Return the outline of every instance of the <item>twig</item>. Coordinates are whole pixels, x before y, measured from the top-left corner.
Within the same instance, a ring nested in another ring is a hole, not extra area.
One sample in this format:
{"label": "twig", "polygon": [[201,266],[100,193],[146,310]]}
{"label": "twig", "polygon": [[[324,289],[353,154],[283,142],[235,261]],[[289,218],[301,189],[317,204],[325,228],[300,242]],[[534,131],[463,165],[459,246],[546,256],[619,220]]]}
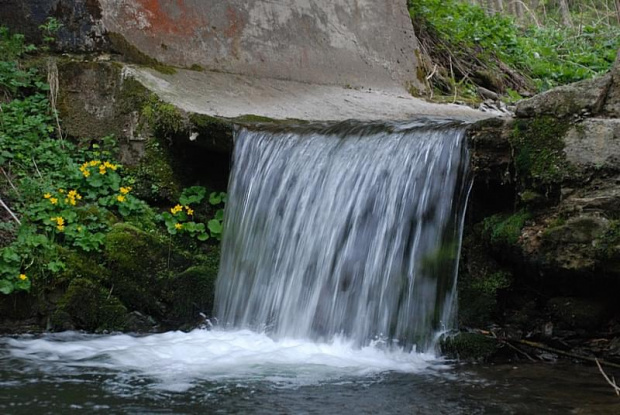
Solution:
{"label": "twig", "polygon": [[16,188],[8,175],[4,169],[5,168],[0,167],[0,169],[5,177],[7,181],[13,190],[19,195],[20,193],[18,189]]}
{"label": "twig", "polygon": [[433,97],[433,91],[434,93],[432,86],[430,82],[430,80],[435,74],[437,70],[437,64],[434,64],[434,66],[432,72],[425,78],[430,91],[430,99],[434,98]]}
{"label": "twig", "polygon": [[33,155],[32,159],[35,169],[40,178],[42,178],[42,175],[38,168],[38,167],[34,158],[34,157]]}
{"label": "twig", "polygon": [[507,345],[507,346],[520,354],[524,355],[527,359],[528,358],[530,361],[535,362],[537,361],[533,358],[527,353],[519,349],[513,345],[506,341],[502,341],[503,344]]}
{"label": "twig", "polygon": [[21,224],[21,223],[19,219],[5,203],[2,199],[1,197],[0,199],[0,203],[2,206],[11,216],[20,226]]}
{"label": "twig", "polygon": [[458,89],[457,87],[453,69],[452,61],[452,57],[450,56],[449,60],[450,66],[450,71],[454,89],[454,96],[453,103],[455,103],[457,99]]}
{"label": "twig", "polygon": [[599,370],[605,379],[608,383],[614,390],[617,396],[620,396],[620,387],[618,387],[615,381],[615,379],[611,380],[607,375],[602,368],[600,363],[599,363],[598,359],[594,358],[595,361]]}

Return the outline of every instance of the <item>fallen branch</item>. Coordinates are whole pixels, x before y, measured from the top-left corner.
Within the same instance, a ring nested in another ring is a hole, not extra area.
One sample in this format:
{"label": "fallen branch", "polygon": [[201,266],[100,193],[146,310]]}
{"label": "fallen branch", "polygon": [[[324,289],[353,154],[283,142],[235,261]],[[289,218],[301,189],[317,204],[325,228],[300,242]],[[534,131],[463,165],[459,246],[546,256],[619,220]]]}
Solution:
{"label": "fallen branch", "polygon": [[508,340],[509,342],[523,345],[534,348],[569,357],[580,360],[587,361],[595,363],[599,362],[606,366],[615,368],[620,370],[620,364],[615,363],[597,359],[592,357],[581,355],[576,354],[553,348],[542,344],[526,340]]}
{"label": "fallen branch", "polygon": [[8,175],[4,169],[5,168],[0,167],[0,169],[5,177],[8,183],[15,192],[19,195],[20,193],[18,189],[17,189]]}
{"label": "fallen branch", "polygon": [[501,343],[525,346],[549,352],[579,360],[586,361],[617,369],[620,369],[620,364],[588,356],[580,355],[558,349],[553,348],[543,344],[527,340],[508,339],[499,337],[491,331],[481,330],[473,330],[478,333],[494,339]]}
{"label": "fallen branch", "polygon": [[595,359],[595,361],[599,370],[605,379],[608,383],[614,390],[617,396],[620,396],[620,387],[618,387],[615,381],[615,379],[610,379],[607,375],[602,368],[600,363],[599,363],[598,359]]}
{"label": "fallen branch", "polygon": [[17,216],[13,213],[13,212],[5,203],[2,199],[1,197],[0,199],[0,204],[20,226],[21,224],[21,223]]}

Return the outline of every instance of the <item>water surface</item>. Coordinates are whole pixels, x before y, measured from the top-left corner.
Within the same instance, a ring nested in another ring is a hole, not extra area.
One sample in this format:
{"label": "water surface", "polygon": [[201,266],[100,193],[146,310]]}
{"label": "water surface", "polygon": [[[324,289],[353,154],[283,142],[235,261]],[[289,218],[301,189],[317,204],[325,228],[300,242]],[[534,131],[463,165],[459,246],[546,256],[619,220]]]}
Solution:
{"label": "water surface", "polygon": [[64,333],[36,338],[0,338],[0,414],[63,414],[70,413],[143,414],[253,413],[278,414],[619,414],[620,401],[594,368],[569,364],[461,365],[426,354],[383,349],[381,343],[360,349],[338,340],[329,345],[299,340],[275,341],[264,335],[245,331],[209,331],[197,330],[190,333],[175,332],[139,337],[124,335],[105,336]]}

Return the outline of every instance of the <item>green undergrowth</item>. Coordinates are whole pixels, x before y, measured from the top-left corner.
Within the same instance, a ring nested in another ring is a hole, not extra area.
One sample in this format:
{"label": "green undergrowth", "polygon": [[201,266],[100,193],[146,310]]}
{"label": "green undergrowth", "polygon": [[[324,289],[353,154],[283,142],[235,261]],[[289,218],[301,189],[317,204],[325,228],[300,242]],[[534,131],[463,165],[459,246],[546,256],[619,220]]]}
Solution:
{"label": "green undergrowth", "polygon": [[[44,73],[23,63],[25,59],[32,59],[41,50],[25,43],[23,36],[11,34],[0,26],[0,195],[5,206],[0,212],[0,293],[7,295],[30,290],[40,303],[37,307],[53,310],[53,326],[60,329],[115,330],[125,328],[124,316],[134,310],[163,317],[170,297],[179,298],[189,294],[175,286],[175,281],[195,280],[199,277],[180,277],[189,268],[211,266],[217,259],[226,195],[198,185],[184,188],[170,169],[171,160],[156,148],[147,151],[148,167],[162,171],[144,171],[144,177],[159,176],[163,180],[145,183],[140,170],[123,167],[117,140],[112,135],[98,140],[85,139],[69,140],[61,131],[62,122],[50,100],[51,92]],[[140,92],[139,106],[146,121],[155,130],[174,130],[182,128],[177,110]],[[169,196],[154,203],[142,196],[140,190],[147,186],[169,186]],[[212,284],[217,272],[211,269],[202,284]],[[55,289],[62,289],[63,295],[54,294],[55,300],[50,297]],[[151,138],[148,145],[157,147],[158,141]],[[178,315],[189,315],[187,309]]]}
{"label": "green undergrowth", "polygon": [[497,214],[486,218],[483,223],[484,231],[489,240],[492,244],[498,244],[513,245],[517,243],[519,238],[521,235],[521,231],[525,225],[526,221],[531,218],[531,214],[524,210],[523,210],[511,215]]}
{"label": "green undergrowth", "polygon": [[409,8],[423,51],[432,59],[421,79],[435,72],[430,79],[431,86],[449,94],[457,87],[461,95],[474,95],[476,86],[482,86],[504,95],[506,100],[513,101],[520,98],[520,93],[544,91],[556,86],[594,77],[607,71],[614,62],[617,50],[620,46],[620,26],[611,24],[598,24],[594,18],[572,28],[551,22],[545,25],[536,25],[532,18],[520,23],[507,14],[487,14],[480,6],[457,0],[409,0]]}

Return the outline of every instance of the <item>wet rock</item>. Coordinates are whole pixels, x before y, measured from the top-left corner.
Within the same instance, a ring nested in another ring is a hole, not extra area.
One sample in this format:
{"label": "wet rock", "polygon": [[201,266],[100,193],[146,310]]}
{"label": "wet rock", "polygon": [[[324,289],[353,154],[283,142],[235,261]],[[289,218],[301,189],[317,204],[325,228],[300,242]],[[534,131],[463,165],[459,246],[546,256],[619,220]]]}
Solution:
{"label": "wet rock", "polygon": [[134,311],[126,315],[125,322],[125,330],[131,332],[143,333],[148,332],[152,332],[157,328],[157,323],[152,317],[143,314],[137,311]]}
{"label": "wet rock", "polygon": [[181,322],[196,322],[195,327],[205,322],[205,315],[211,316],[214,302],[215,284],[217,277],[219,257],[218,252],[214,252],[206,262],[202,265],[191,267],[173,278],[169,283],[171,312],[168,317]]}
{"label": "wet rock", "polygon": [[440,349],[443,354],[450,358],[469,361],[486,361],[492,358],[498,349],[498,344],[496,340],[480,334],[463,332],[455,335],[448,335],[442,338],[440,342]]}
{"label": "wet rock", "polygon": [[97,283],[85,278],[80,278],[71,282],[65,294],[60,301],[57,309],[52,318],[53,327],[57,330],[80,329],[92,331],[111,330],[124,330],[124,321],[127,310],[121,302],[107,290]]}
{"label": "wet rock", "polygon": [[159,317],[164,316],[164,308],[162,304],[163,292],[168,273],[187,267],[190,263],[191,259],[187,254],[171,246],[157,235],[146,232],[126,223],[119,223],[113,227],[106,237],[104,243],[104,256],[109,266],[110,274],[108,284],[123,303],[131,310]]}
{"label": "wet rock", "polygon": [[601,327],[607,322],[611,315],[611,311],[609,305],[599,299],[592,299],[572,297],[557,297],[549,300],[547,304],[547,308],[550,314],[561,327],[566,328],[575,328],[593,331]]}

